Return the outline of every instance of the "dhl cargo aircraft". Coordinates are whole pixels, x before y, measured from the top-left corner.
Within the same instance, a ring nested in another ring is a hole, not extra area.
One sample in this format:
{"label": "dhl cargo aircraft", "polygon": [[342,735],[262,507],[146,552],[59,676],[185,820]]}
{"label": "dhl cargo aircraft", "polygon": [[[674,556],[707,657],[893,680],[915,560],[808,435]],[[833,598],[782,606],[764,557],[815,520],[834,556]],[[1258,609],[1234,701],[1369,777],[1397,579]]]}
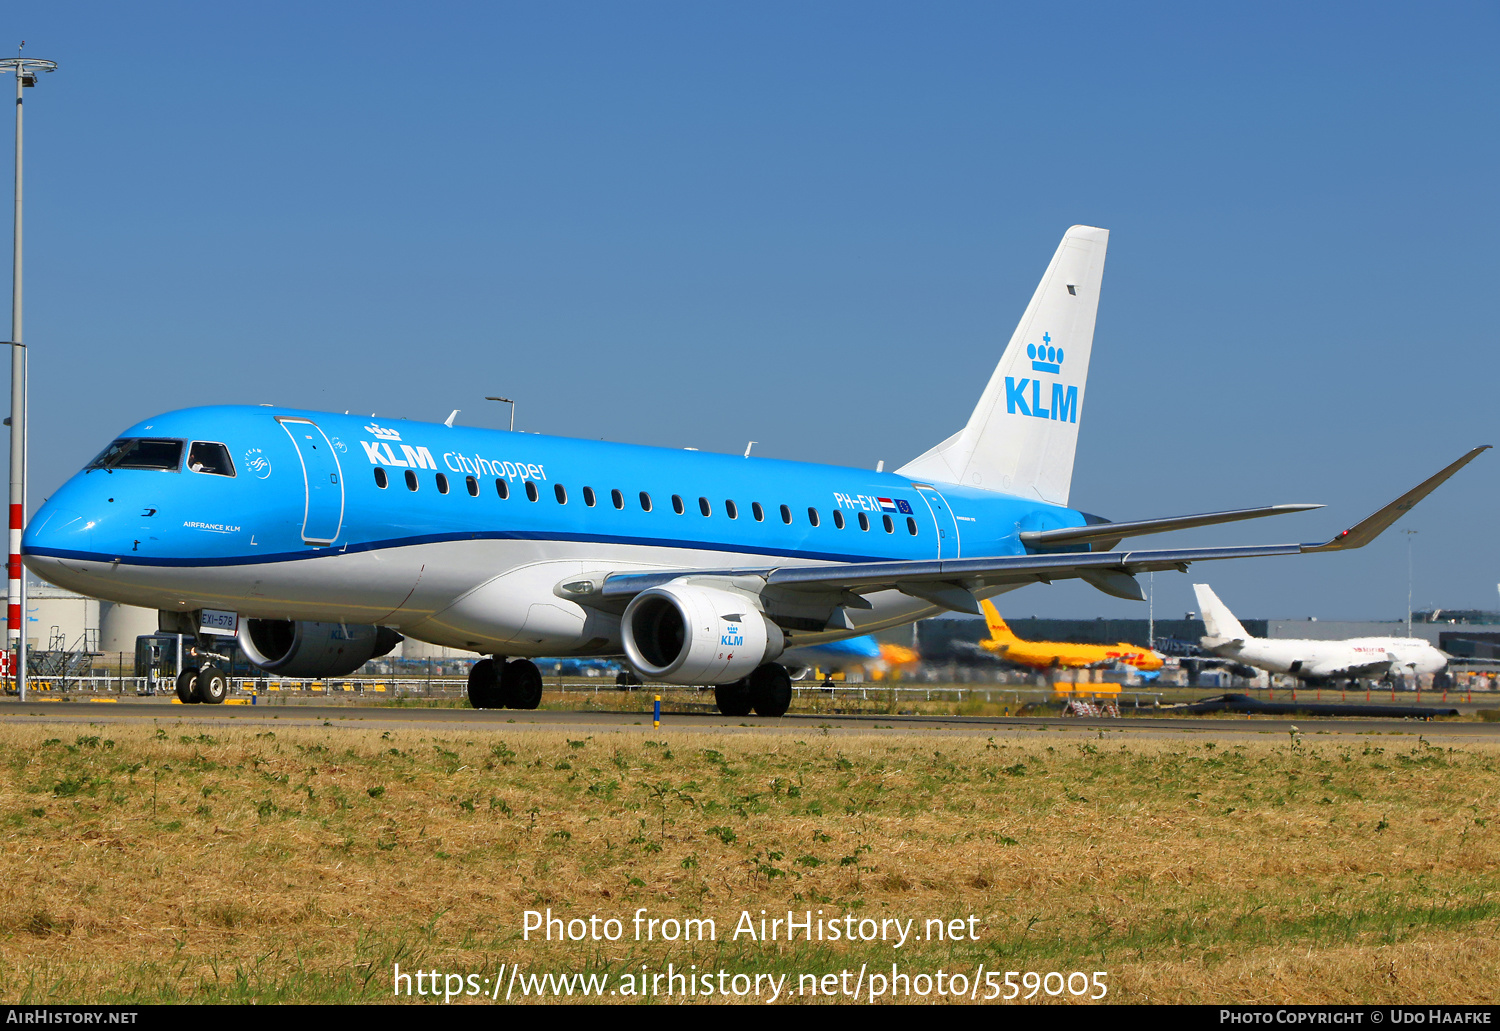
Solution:
{"label": "dhl cargo aircraft", "polygon": [[990,639],[979,642],[981,648],[1011,663],[1040,669],[1096,667],[1122,662],[1144,671],[1151,671],[1163,667],[1163,656],[1150,649],[1122,642],[1115,645],[1102,645],[1022,640],[1015,635],[1001,617],[993,603],[986,599],[981,602],[990,632]]}
{"label": "dhl cargo aircraft", "polygon": [[[1080,225],[1067,231],[964,428],[893,473],[473,428],[261,406],[203,407],[154,416],[128,428],[48,499],[25,528],[19,551],[33,573],[90,596],[159,609],[161,629],[194,637],[199,661],[183,670],[177,686],[183,701],[222,702],[227,688],[214,634],[236,634],[250,660],[273,674],[310,677],[347,674],[406,636],[479,653],[468,686],[475,707],[536,707],[543,687],[535,656],[624,656],[644,680],[712,686],[725,714],[784,714],[793,694],[782,654],[790,648],[861,636],[949,610],[979,614],[979,600],[1031,584],[1076,577],[1113,596],[1143,599],[1136,575],[1215,559],[1319,553],[1362,547],[1482,450],[1469,452],[1387,507],[1330,540],[1309,544],[1114,551],[1125,538],[1319,507],[1288,505],[1113,523],[1067,504],[1109,233]],[[559,387],[556,404],[577,403]]]}

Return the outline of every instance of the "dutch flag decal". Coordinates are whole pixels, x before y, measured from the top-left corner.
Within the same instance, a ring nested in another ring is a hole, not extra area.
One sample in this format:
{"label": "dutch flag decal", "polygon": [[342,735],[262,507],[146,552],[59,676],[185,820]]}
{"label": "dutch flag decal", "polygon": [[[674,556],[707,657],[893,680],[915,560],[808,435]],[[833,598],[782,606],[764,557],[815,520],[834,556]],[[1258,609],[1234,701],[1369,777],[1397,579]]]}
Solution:
{"label": "dutch flag decal", "polygon": [[881,497],[877,499],[882,511],[897,512],[898,510],[896,503],[890,498]]}

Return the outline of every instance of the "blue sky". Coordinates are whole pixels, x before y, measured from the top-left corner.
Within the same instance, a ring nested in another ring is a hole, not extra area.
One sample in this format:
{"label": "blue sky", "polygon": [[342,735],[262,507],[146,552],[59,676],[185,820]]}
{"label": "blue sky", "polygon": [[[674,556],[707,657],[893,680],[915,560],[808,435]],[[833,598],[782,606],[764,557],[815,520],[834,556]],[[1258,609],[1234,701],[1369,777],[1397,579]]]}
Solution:
{"label": "blue sky", "polygon": [[[27,324],[32,353],[33,505],[127,425],[156,412],[201,403],[271,403],[402,417],[505,423],[486,393],[517,397],[520,429],[727,451],[868,466],[904,462],[961,426],[1064,229],[1079,222],[1112,230],[1072,502],[1118,520],[1294,500],[1328,502],[1328,511],[1176,536],[1183,543],[1248,543],[1326,538],[1478,443],[1496,443],[1496,111],[1495,4],[863,4],[51,4],[6,15],[11,36],[62,67],[27,95]],[[1203,578],[1245,616],[1395,619],[1406,609],[1406,539],[1398,532],[1348,555],[1216,564],[1156,579],[1158,615],[1192,608],[1191,581]],[[1498,608],[1500,455],[1485,455],[1395,528],[1415,530],[1416,606]],[[1012,594],[1005,609],[1019,615],[1132,615],[1145,608],[1062,583]]]}

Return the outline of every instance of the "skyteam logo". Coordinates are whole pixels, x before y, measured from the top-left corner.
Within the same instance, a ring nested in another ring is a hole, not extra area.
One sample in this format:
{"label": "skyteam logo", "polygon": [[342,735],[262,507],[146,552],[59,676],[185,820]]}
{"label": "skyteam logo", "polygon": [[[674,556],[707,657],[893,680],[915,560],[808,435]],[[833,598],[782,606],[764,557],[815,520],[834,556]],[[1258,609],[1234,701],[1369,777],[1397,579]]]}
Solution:
{"label": "skyteam logo", "polygon": [[[1055,382],[1046,385],[1050,386],[1050,408],[1043,405],[1043,381],[1039,378],[1023,378],[1018,381],[1013,377],[1006,376],[1006,397],[1008,413],[1072,423],[1077,423],[1079,405],[1078,387]],[[1063,348],[1053,345],[1050,333],[1044,333],[1041,344],[1027,344],[1027,352],[1033,371],[1060,375],[1065,357]]]}
{"label": "skyteam logo", "polygon": [[252,448],[244,454],[244,462],[249,471],[259,478],[264,479],[268,478],[272,470],[272,466],[269,460],[259,448]]}

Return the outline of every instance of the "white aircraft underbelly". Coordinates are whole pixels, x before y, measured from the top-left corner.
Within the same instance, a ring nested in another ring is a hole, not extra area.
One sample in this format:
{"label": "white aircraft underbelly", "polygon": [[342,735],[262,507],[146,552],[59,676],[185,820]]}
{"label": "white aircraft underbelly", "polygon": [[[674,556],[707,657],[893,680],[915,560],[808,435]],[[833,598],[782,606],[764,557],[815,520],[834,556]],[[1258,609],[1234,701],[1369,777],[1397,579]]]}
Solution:
{"label": "white aircraft underbelly", "polygon": [[[442,542],[351,553],[337,551],[292,561],[226,566],[149,566],[56,559],[46,570],[47,580],[89,595],[143,607],[187,611],[197,608],[231,609],[244,617],[388,625],[422,641],[484,653],[497,652],[516,656],[614,653],[621,649],[618,618],[554,594],[554,586],[585,574],[663,569],[802,565],[804,560],[704,550],[584,542],[482,539]],[[936,614],[937,607],[892,590],[869,594],[872,609],[847,609],[854,629],[796,634],[798,642],[815,643],[862,635]]]}

